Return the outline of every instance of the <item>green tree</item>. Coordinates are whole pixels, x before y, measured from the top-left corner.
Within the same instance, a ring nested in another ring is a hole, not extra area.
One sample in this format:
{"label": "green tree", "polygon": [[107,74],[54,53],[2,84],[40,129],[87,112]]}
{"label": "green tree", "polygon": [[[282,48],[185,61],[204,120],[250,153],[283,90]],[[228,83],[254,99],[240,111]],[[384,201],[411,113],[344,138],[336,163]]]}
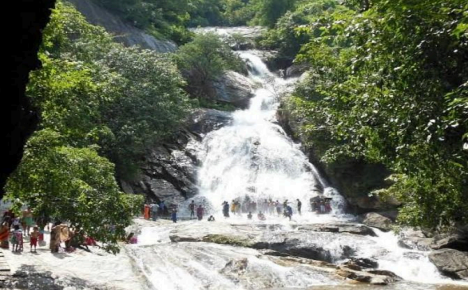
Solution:
{"label": "green tree", "polygon": [[226,71],[230,69],[238,71],[243,71],[243,63],[238,56],[234,54],[227,44],[222,41],[218,36],[212,33],[197,35],[192,42],[186,44],[180,47],[175,56],[177,64],[188,84],[186,89],[194,96],[201,98],[209,98],[211,94],[210,89],[210,84],[219,77]]}
{"label": "green tree", "polygon": [[143,197],[139,195],[130,195],[124,194],[120,191],[114,178],[114,165],[104,158],[99,156],[93,148],[75,148],[63,145],[63,140],[59,134],[49,129],[45,129],[35,133],[27,143],[23,159],[19,167],[9,179],[6,188],[8,193],[7,198],[15,200],[20,204],[27,204],[33,208],[35,218],[68,221],[71,227],[79,231],[83,231],[102,243],[106,250],[114,252],[118,251],[117,243],[119,239],[125,236],[125,227],[130,225],[132,216],[139,213],[143,202]]}
{"label": "green tree", "polygon": [[462,1],[444,1],[440,0],[422,1],[399,0],[395,1],[373,1],[364,14],[356,10],[353,15],[336,12],[313,23],[312,27],[320,26],[320,34],[311,34],[311,41],[303,46],[297,60],[310,63],[312,68],[308,79],[297,91],[289,104],[297,116],[305,117],[303,131],[323,154],[323,160],[328,163],[354,158],[383,163],[395,172],[393,186],[384,192],[395,195],[405,203],[399,214],[400,221],[408,224],[435,227],[451,225],[455,222],[468,222],[468,186],[467,182],[468,156],[463,148],[467,135],[466,85],[467,81],[467,4]]}

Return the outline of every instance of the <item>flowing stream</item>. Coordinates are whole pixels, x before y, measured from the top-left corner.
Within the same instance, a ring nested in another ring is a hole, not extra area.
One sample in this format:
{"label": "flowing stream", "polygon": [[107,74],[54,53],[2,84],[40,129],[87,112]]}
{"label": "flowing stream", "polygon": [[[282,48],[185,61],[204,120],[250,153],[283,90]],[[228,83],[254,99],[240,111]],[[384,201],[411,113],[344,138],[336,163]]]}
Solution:
{"label": "flowing stream", "polygon": [[[199,195],[194,199],[205,204],[208,212],[216,217],[216,222],[198,221],[187,221],[175,224],[168,223],[154,227],[143,227],[139,239],[139,244],[127,246],[126,250],[145,277],[148,289],[312,289],[378,289],[376,286],[350,284],[324,271],[304,264],[283,260],[279,257],[267,256],[260,251],[251,248],[204,242],[199,237],[208,234],[227,234],[253,240],[256,235],[271,242],[285,235],[293,239],[299,236],[302,245],[319,248],[329,253],[331,262],[338,264],[345,260],[350,251],[354,257],[373,259],[379,263],[379,269],[392,271],[405,280],[386,289],[459,289],[456,282],[441,276],[435,267],[428,259],[428,252],[401,248],[396,235],[391,232],[385,233],[375,229],[376,237],[343,233],[298,231],[301,225],[325,224],[357,224],[353,216],[344,214],[344,199],[336,190],[330,187],[300,149],[276,122],[276,114],[280,96],[291,91],[297,79],[282,79],[271,73],[255,51],[243,51],[238,54],[249,66],[249,78],[258,85],[248,109],[232,112],[232,123],[205,136],[200,147],[199,154],[202,165],[199,171]],[[264,204],[265,199],[283,202],[287,199],[294,209],[292,221],[276,215],[267,215],[267,221],[248,220],[245,213],[225,219],[221,214],[223,202],[237,200],[242,202],[246,200],[257,201],[258,210],[268,211]],[[332,213],[319,215],[310,211],[309,200],[319,194],[332,198]],[[302,215],[298,214],[296,207],[297,199],[301,200],[303,205]],[[174,236],[179,236],[180,242],[170,243]],[[180,210],[185,211],[188,204],[183,204]]]}

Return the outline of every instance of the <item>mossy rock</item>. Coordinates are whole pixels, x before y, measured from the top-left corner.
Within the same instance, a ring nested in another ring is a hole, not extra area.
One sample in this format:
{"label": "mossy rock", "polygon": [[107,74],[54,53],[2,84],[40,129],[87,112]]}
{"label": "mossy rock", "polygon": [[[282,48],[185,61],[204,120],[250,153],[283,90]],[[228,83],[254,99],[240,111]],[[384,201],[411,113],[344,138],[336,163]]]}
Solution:
{"label": "mossy rock", "polygon": [[219,244],[224,244],[236,246],[247,247],[251,247],[253,243],[247,239],[234,236],[229,236],[218,234],[211,234],[204,237],[203,237],[202,241],[205,242],[209,242]]}

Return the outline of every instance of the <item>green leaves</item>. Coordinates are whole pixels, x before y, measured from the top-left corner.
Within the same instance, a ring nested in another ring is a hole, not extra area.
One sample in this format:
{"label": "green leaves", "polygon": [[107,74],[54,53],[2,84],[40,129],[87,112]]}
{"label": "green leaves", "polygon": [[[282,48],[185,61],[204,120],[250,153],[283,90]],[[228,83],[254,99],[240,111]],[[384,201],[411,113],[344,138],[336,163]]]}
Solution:
{"label": "green leaves", "polygon": [[[137,206],[142,206],[143,196],[134,196],[130,197],[120,192],[114,177],[114,165],[104,158],[99,156],[95,150],[87,148],[75,148],[63,145],[61,136],[48,128],[35,133],[27,143],[26,153],[19,167],[9,179],[7,185],[8,198],[19,201],[32,207],[36,217],[46,216],[50,220],[68,221],[73,228],[84,231],[89,235],[111,247],[125,234],[124,228],[130,224],[132,216],[139,213]],[[114,228],[114,232],[104,229],[111,226]]]}
{"label": "green leaves", "polygon": [[198,98],[210,99],[209,83],[222,75],[225,71],[230,70],[243,71],[243,63],[238,56],[234,54],[227,44],[222,41],[216,34],[210,33],[197,35],[192,42],[186,44],[181,46],[174,57],[177,64],[188,84],[187,89],[192,95]]}
{"label": "green leaves", "polygon": [[468,164],[468,157],[463,148],[468,128],[467,91],[467,59],[460,56],[468,54],[466,27],[466,2],[444,0],[418,1],[401,0],[397,1],[372,1],[373,6],[363,14],[349,10],[338,8],[330,15],[324,15],[314,19],[310,26],[320,31],[310,31],[310,41],[302,47],[296,60],[311,64],[309,78],[295,91],[296,98],[288,105],[304,119],[304,134],[308,135],[311,143],[325,162],[332,164],[343,160],[364,158],[368,161],[382,163],[395,172],[407,176],[395,183],[393,193],[406,203],[400,218],[402,222],[434,227],[448,225],[456,221],[468,222],[467,209],[468,177],[465,169]]}
{"label": "green leaves", "polygon": [[184,82],[173,61],[166,56],[151,51],[124,47],[111,41],[111,37],[100,28],[89,24],[73,7],[59,2],[45,31],[44,40],[39,56],[43,64],[41,69],[31,73],[27,93],[41,113],[40,128],[29,141],[19,168],[9,180],[7,187],[8,196],[18,203],[27,204],[34,210],[36,217],[44,224],[46,220],[55,219],[69,221],[72,225],[106,244],[107,250],[116,251],[116,242],[124,235],[124,228],[130,224],[133,214],[138,213],[143,197],[136,195],[128,196],[120,192],[114,176],[130,179],[139,166],[139,162],[147,149],[173,132],[191,107],[182,87]]}

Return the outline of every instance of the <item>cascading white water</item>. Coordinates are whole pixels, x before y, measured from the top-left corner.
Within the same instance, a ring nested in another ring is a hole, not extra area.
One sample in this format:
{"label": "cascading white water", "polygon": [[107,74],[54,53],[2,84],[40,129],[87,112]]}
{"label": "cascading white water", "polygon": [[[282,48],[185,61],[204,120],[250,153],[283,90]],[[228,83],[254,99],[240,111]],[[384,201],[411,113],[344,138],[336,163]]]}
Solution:
{"label": "cascading white water", "polygon": [[[344,199],[336,190],[328,186],[326,182],[296,144],[290,140],[281,127],[274,123],[280,95],[292,89],[296,79],[285,80],[274,75],[254,52],[244,51],[239,54],[247,63],[250,69],[249,77],[260,85],[251,101],[248,109],[234,112],[232,124],[206,135],[203,141],[200,156],[203,164],[199,171],[199,183],[200,195],[206,199],[215,212],[220,212],[222,202],[248,197],[257,201],[267,199],[294,202],[299,199],[304,203],[304,211],[308,211],[308,201],[323,189],[322,194],[333,198],[333,213],[336,221],[347,222],[354,219],[342,214]],[[378,237],[362,237],[353,235],[315,234],[310,243],[319,245],[330,252],[338,262],[344,247],[352,248],[361,257],[366,257],[378,260],[381,269],[389,270],[410,281],[441,283],[451,281],[441,276],[433,264],[428,261],[427,252],[403,249],[398,246],[396,234],[386,233],[376,230]],[[330,218],[306,212],[300,217],[295,217],[296,221],[313,222],[330,220]],[[279,221],[274,217],[270,217],[271,221]]]}
{"label": "cascading white water", "polygon": [[198,174],[200,194],[210,203],[213,209],[219,211],[222,202],[237,199],[249,198],[261,203],[266,199],[278,200],[282,203],[286,199],[291,203],[296,203],[296,199],[301,200],[304,205],[304,212],[308,209],[309,198],[316,196],[323,188],[323,193],[333,196],[332,207],[335,214],[341,213],[341,208],[344,203],[342,197],[329,187],[300,149],[298,145],[291,141],[280,126],[274,123],[280,95],[288,91],[295,84],[296,79],[285,80],[276,76],[270,72],[264,62],[252,52],[246,51],[240,53],[240,57],[246,61],[249,67],[249,77],[259,85],[248,109],[234,112],[232,124],[210,133],[204,138],[202,146],[204,150],[199,153],[203,165]]}

